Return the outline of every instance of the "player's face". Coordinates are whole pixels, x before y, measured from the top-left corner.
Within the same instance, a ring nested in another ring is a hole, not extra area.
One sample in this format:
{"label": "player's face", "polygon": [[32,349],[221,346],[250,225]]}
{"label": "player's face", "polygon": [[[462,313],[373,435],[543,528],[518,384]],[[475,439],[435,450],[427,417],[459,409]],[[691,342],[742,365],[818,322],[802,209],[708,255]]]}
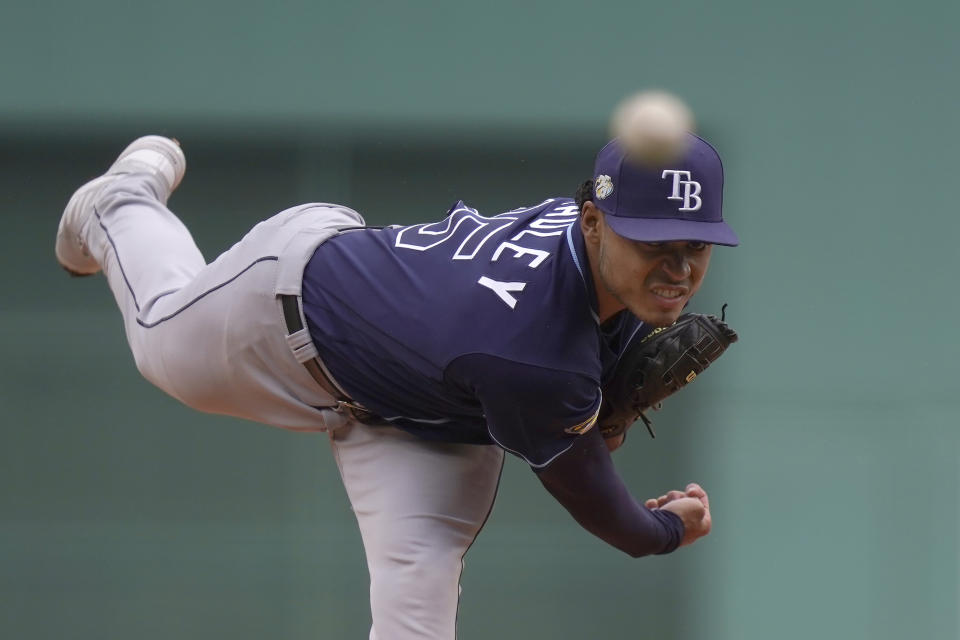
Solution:
{"label": "player's face", "polygon": [[625,308],[644,321],[655,326],[667,326],[676,321],[686,304],[698,290],[708,269],[712,246],[702,242],[681,241],[657,243],[638,242],[620,236],[605,224],[602,213],[594,209],[598,215],[597,221],[584,221],[597,226],[587,241],[588,249],[593,243],[594,251],[591,260],[602,321]]}

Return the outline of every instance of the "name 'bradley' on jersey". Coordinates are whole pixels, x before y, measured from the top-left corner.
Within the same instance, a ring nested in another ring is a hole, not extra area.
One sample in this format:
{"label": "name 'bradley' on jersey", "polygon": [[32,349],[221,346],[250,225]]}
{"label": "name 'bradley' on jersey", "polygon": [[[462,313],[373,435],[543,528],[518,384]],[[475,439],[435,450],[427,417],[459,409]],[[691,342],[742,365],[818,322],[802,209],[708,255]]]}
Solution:
{"label": "name 'bradley' on jersey", "polygon": [[[438,222],[405,227],[398,232],[394,243],[397,248],[425,251],[443,244],[451,246],[459,240],[459,244],[452,253],[451,260],[474,260],[483,246],[496,235],[508,229],[523,215],[542,208],[555,200],[551,199],[532,207],[513,210],[493,217],[481,216],[477,210],[467,206],[461,201],[456,204],[445,219]],[[506,258],[527,259],[527,266],[535,270],[550,257],[556,244],[536,240],[563,234],[578,217],[578,210],[575,204],[562,201],[558,207],[544,209],[519,232],[500,243],[489,258],[489,262],[497,262],[507,251]],[[512,310],[517,306],[518,298],[513,294],[522,292],[527,285],[527,281],[501,281],[482,274],[476,283],[491,290]]]}

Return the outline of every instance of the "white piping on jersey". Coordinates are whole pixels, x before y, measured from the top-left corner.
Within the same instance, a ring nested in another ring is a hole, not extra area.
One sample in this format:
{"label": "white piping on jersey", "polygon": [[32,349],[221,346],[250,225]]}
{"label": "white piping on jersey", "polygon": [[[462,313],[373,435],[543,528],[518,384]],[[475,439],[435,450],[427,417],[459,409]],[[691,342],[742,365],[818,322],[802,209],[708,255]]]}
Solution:
{"label": "white piping on jersey", "polygon": [[[575,249],[572,237],[572,229],[575,222],[568,225],[566,233],[568,245],[572,258],[577,269],[585,286],[587,285],[585,276]],[[591,307],[590,311],[596,323],[600,324],[599,318],[598,316]],[[586,288],[589,292],[589,287]]]}
{"label": "white piping on jersey", "polygon": [[443,424],[455,421],[449,418],[431,419],[421,419],[404,416],[393,416],[391,417],[382,417],[386,421],[405,420],[421,423],[432,424]]}
{"label": "white piping on jersey", "polygon": [[[496,439],[488,427],[486,430],[491,439],[501,448],[521,458],[532,467],[537,469],[545,467],[558,457],[567,451],[573,446],[574,442],[541,464],[534,463],[521,453],[505,446]],[[391,417],[383,417],[383,419],[390,422],[399,419],[422,423],[439,424],[453,422],[451,419],[437,419],[433,420],[427,419],[419,419],[402,416],[395,416]],[[594,422],[596,422],[597,416],[595,413],[594,418]]]}
{"label": "white piping on jersey", "polygon": [[642,320],[635,328],[631,335],[623,345],[621,352],[617,357],[617,363],[622,358],[623,354],[627,351],[626,347],[630,344],[639,331],[641,327],[645,327],[645,323]]}
{"label": "white piping on jersey", "polygon": [[[506,447],[495,438],[487,425],[486,430],[491,440],[503,449],[521,458],[531,466],[536,469],[542,468],[548,465],[558,457],[570,449],[576,441],[575,439],[571,441],[570,445],[559,452],[541,464],[536,464],[532,462],[521,453]],[[592,417],[593,424],[589,428],[579,434],[581,436],[586,433],[591,429],[595,427],[599,418],[599,412],[603,401],[602,388],[598,388],[600,398],[597,404],[597,408]]]}
{"label": "white piping on jersey", "polygon": [[567,451],[573,446],[574,442],[571,441],[570,445],[550,458],[546,461],[540,464],[533,463],[521,453],[505,446],[495,438],[488,428],[487,431],[491,439],[501,448],[521,458],[533,468],[538,469],[545,467],[558,457]]}

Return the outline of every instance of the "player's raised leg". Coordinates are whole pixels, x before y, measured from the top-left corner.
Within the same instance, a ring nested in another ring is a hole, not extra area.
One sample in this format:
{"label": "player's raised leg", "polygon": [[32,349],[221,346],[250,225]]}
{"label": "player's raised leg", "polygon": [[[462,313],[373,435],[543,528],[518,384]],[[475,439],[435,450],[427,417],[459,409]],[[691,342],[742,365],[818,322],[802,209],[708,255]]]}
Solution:
{"label": "player's raised leg", "polygon": [[494,446],[426,442],[393,427],[353,423],[330,434],[339,469],[361,529],[371,581],[370,593],[372,619],[371,640],[452,640],[455,636],[462,558],[475,539],[492,509],[503,463],[504,451]]}
{"label": "player's raised leg", "polygon": [[71,198],[63,214],[56,239],[56,256],[61,265],[74,275],[89,275],[103,270],[123,317],[127,340],[139,370],[150,381],[185,404],[202,411],[233,415],[277,426],[311,430],[324,427],[317,408],[334,402],[296,359],[286,339],[287,331],[275,292],[281,272],[299,273],[310,254],[285,251],[302,234],[305,248],[336,232],[338,227],[364,224],[358,213],[337,205],[311,203],[294,207],[257,224],[239,243],[207,265],[188,230],[165,203],[184,175],[185,157],[173,139],[149,136],[133,141],[104,175],[85,184]]}
{"label": "player's raised leg", "polygon": [[176,292],[194,279],[206,263],[187,228],[166,206],[166,202],[182,180],[186,167],[185,155],[174,140],[159,136],[145,136],[134,141],[124,149],[106,173],[81,186],[70,199],[61,218],[56,239],[55,252],[58,261],[65,270],[76,276],[91,275],[103,270],[124,319],[128,341],[141,371],[151,379],[143,358],[136,320],[151,308],[158,298]]}
{"label": "player's raised leg", "polygon": [[187,228],[165,205],[171,194],[181,182],[186,168],[185,156],[176,141],[158,136],[146,136],[133,141],[122,153],[105,174],[81,186],[70,199],[61,218],[56,239],[56,256],[61,266],[73,275],[91,275],[103,270],[125,319],[133,318],[161,294],[176,290],[192,280],[206,263]]}

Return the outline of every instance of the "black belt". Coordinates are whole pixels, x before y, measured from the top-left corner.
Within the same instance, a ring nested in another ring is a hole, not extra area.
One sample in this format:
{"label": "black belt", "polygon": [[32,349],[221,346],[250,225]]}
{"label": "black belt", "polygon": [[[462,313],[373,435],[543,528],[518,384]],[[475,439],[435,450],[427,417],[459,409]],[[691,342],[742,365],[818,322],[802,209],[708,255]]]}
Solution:
{"label": "black belt", "polygon": [[[380,420],[377,416],[355,402],[338,388],[327,375],[317,358],[312,358],[302,363],[315,381],[337,401],[337,405],[330,408],[336,411],[348,411],[357,421],[366,423]],[[293,334],[304,329],[300,314],[300,305],[297,295],[279,295],[286,325],[289,334]]]}

